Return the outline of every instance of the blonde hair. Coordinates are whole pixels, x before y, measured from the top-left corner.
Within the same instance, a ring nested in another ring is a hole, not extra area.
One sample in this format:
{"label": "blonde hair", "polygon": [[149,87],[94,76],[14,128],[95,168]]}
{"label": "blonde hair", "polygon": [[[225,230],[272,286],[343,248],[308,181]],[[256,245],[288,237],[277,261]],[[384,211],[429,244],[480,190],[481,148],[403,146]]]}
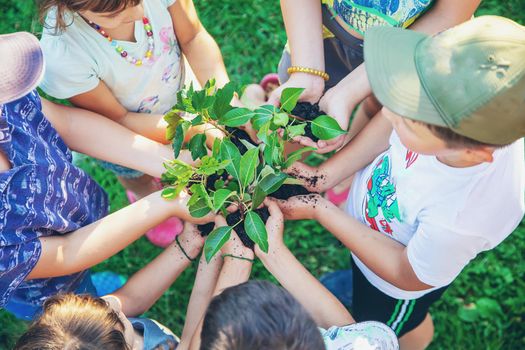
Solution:
{"label": "blonde hair", "polygon": [[100,349],[111,350],[130,350],[124,336],[124,326],[116,312],[112,310],[105,300],[86,295],[62,294],[50,298],[45,302],[42,315],[32,323],[27,332],[20,338],[15,346],[15,350],[33,350],[37,349],[46,350],[96,350]]}

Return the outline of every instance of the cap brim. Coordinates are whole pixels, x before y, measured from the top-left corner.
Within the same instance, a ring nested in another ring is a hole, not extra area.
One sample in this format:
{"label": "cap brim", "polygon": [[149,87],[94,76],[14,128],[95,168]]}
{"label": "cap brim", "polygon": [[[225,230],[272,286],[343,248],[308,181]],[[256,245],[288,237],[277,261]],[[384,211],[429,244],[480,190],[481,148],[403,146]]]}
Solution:
{"label": "cap brim", "polygon": [[30,33],[25,32],[13,33],[15,34],[0,35],[0,51],[2,54],[0,57],[0,103],[4,104],[18,99],[24,96],[37,87],[42,77],[44,69],[44,61],[42,51],[38,39]]}
{"label": "cap brim", "polygon": [[400,116],[440,126],[447,126],[431,102],[424,90],[419,78],[414,57],[417,45],[430,36],[410,30],[387,27],[374,27],[366,31],[364,43],[364,54],[367,73],[374,94],[381,104]]}

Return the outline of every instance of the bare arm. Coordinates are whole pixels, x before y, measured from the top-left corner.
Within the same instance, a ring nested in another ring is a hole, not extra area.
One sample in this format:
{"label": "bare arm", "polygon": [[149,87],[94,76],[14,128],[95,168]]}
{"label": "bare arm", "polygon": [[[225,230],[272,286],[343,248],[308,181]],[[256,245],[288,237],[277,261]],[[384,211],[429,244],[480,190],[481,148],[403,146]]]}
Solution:
{"label": "bare arm", "polygon": [[[95,265],[114,255],[139,238],[149,229],[157,225],[172,216],[178,216],[185,220],[196,221],[189,214],[186,205],[188,195],[182,194],[175,201],[167,201],[161,197],[160,192],[156,192],[98,221],[62,236],[40,237],[42,248],[41,255],[35,267],[29,275],[28,279],[62,276],[82,271]],[[197,222],[204,222],[209,221],[211,217],[207,217]]]}
{"label": "bare arm", "polygon": [[[174,242],[157,257],[147,265],[132,276],[123,287],[113,293],[112,294],[120,300],[122,307],[122,312],[129,317],[140,315],[149,309],[162,295],[185,269],[190,265],[191,261],[186,257],[177,244]],[[179,237],[179,241],[185,252],[192,258],[198,256],[203,244],[203,241],[194,225],[186,223],[183,233]]]}
{"label": "bare arm", "polygon": [[331,293],[300,263],[284,244],[283,240],[283,236],[284,223],[282,214],[275,202],[266,201],[271,215],[266,224],[269,237],[269,249],[267,254],[257,248],[256,253],[267,269],[279,282],[284,288],[290,292],[311,315],[319,326],[327,329],[333,326],[344,326],[355,322],[351,315],[332,293]]}
{"label": "bare arm", "polygon": [[176,36],[183,52],[194,72],[200,84],[203,86],[206,81],[215,77],[218,86],[220,87],[226,84],[229,80],[220,50],[217,44],[213,38],[206,30],[199,19],[192,0],[178,0],[173,5],[168,8],[172,18]]}
{"label": "bare arm", "polygon": [[[122,126],[100,115],[84,110],[55,104],[43,99],[43,112],[53,125],[69,147],[74,150],[100,159],[135,169],[159,178],[164,171],[162,164],[165,160],[173,159],[173,153],[170,146],[166,146],[136,134]],[[179,158],[187,162],[193,163],[188,152],[182,152]]]}

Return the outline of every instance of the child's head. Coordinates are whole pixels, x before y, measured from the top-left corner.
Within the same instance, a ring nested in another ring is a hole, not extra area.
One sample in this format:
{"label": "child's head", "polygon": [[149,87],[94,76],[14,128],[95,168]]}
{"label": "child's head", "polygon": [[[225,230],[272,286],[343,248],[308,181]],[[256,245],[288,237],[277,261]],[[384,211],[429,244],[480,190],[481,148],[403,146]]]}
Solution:
{"label": "child's head", "polygon": [[116,28],[123,24],[128,24],[131,22],[142,19],[144,12],[141,4],[141,0],[38,0],[41,21],[45,24],[45,17],[49,10],[55,9],[56,24],[54,26],[56,32],[60,32],[66,29],[71,23],[71,17],[67,15],[73,13],[78,13],[87,19],[99,25],[103,28],[108,29]]}
{"label": "child's head", "polygon": [[45,349],[73,349],[96,350],[100,349],[111,350],[127,350],[131,348],[127,339],[125,322],[128,320],[123,320],[118,310],[114,310],[105,300],[85,295],[64,294],[52,297],[45,302],[42,315],[30,326],[28,330],[18,341],[15,347],[16,350]]}
{"label": "child's head", "polygon": [[226,289],[213,299],[208,308],[205,316],[201,336],[201,349],[212,350],[318,350],[324,348],[324,343],[316,324],[304,308],[287,291],[268,282],[262,281],[252,281]]}
{"label": "child's head", "polygon": [[367,31],[365,38],[365,63],[373,92],[385,107],[384,112],[391,121],[402,142],[409,148],[419,153],[434,155],[454,151],[491,152],[496,148],[510,144],[525,135],[525,28],[505,18],[493,16],[486,16],[477,18],[431,37],[421,33],[395,28],[377,27]]}

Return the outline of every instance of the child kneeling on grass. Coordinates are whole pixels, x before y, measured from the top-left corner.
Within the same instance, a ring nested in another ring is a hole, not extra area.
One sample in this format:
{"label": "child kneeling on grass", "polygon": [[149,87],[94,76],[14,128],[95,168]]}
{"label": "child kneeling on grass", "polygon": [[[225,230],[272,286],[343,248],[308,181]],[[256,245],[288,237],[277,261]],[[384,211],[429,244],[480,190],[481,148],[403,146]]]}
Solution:
{"label": "child kneeling on grass", "polygon": [[339,153],[318,168],[311,168],[298,162],[290,171],[300,178],[316,176],[320,181],[309,190],[322,192],[350,176],[354,176],[346,213],[319,196],[296,198],[280,203],[286,219],[316,219],[353,252],[353,276],[341,274],[330,281],[335,295],[351,294],[341,286],[353,281],[353,313],[357,321],[374,320],[386,323],[399,335],[402,348],[425,348],[432,340],[433,326],[428,310],[468,263],[481,252],[494,248],[514,230],[523,218],[525,179],[524,155],[525,115],[525,28],[504,17],[488,16],[477,18],[432,37],[412,31],[379,27],[368,30],[365,39],[365,63],[373,93],[385,107],[378,119],[374,118],[366,128]]}
{"label": "child kneeling on grass", "polygon": [[[395,350],[399,348],[397,339],[393,331],[385,325],[378,322],[356,323],[344,306],[314,277],[310,274],[285,246],[283,240],[284,218],[276,203],[266,200],[270,215],[266,223],[269,247],[268,253],[264,253],[256,245],[255,252],[244,246],[234,232],[222,250],[222,259],[218,257],[208,264],[202,259],[188,308],[186,321],[179,349],[224,350],[230,349],[247,350],[311,350],[326,349],[330,350],[355,349]],[[250,275],[253,261],[255,255],[260,258],[264,265],[277,279],[285,289],[263,281],[247,281]],[[222,217],[216,216],[217,226],[227,225]]]}
{"label": "child kneeling on grass", "polygon": [[[194,222],[186,206],[187,197],[183,196],[172,202],[165,201],[158,191],[127,207],[107,216],[109,207],[107,197],[102,188],[81,169],[73,165],[70,148],[97,158],[118,163],[157,176],[163,173],[162,161],[174,158],[171,148],[138,135],[108,119],[88,111],[57,105],[40,98],[34,89],[43,73],[43,56],[37,39],[28,33],[0,35],[0,50],[3,54],[0,72],[0,306],[26,320],[32,319],[46,299],[58,293],[95,293],[88,269],[117,253],[142,236],[148,230],[174,214]],[[181,156],[188,162],[190,155],[186,153]],[[198,222],[213,220],[208,217]]]}

